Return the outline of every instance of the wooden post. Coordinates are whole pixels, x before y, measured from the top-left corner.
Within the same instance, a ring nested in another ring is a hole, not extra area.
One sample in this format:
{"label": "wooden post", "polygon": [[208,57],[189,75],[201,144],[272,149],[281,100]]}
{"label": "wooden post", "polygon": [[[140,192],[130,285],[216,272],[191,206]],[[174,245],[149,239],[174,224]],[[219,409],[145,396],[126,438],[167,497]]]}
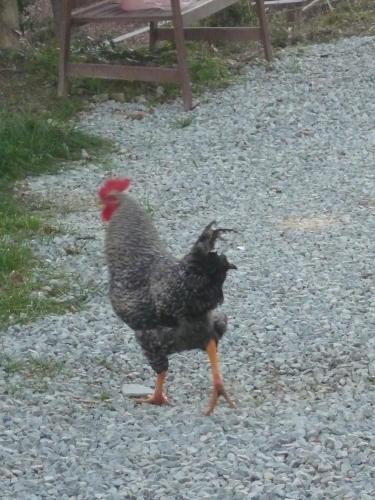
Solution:
{"label": "wooden post", "polygon": [[149,47],[150,51],[154,50],[156,45],[157,37],[157,30],[158,26],[157,22],[152,21],[149,25]]}
{"label": "wooden post", "polygon": [[179,0],[171,0],[171,5],[173,20],[174,37],[176,46],[179,78],[181,87],[185,112],[192,109],[192,94],[190,78],[187,62],[187,52],[184,37],[183,28],[184,30]]}
{"label": "wooden post", "polygon": [[261,38],[263,45],[266,60],[269,62],[271,61],[273,56],[272,53],[272,48],[270,38],[270,34],[267,16],[265,12],[264,0],[256,0],[256,6],[258,18],[259,23],[261,32]]}
{"label": "wooden post", "polygon": [[62,5],[60,39],[59,71],[58,80],[58,96],[62,97],[67,95],[68,86],[67,77],[67,64],[69,56],[70,44],[71,20],[72,0],[62,0]]}

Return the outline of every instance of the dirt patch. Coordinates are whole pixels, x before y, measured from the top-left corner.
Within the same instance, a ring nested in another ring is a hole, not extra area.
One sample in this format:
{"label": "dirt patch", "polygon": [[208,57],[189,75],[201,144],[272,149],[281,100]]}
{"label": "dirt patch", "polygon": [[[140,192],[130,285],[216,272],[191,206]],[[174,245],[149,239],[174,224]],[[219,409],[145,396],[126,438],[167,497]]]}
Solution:
{"label": "dirt patch", "polygon": [[319,231],[339,222],[336,218],[330,216],[326,216],[322,216],[304,217],[289,217],[284,219],[280,224],[282,229],[295,229],[307,231]]}

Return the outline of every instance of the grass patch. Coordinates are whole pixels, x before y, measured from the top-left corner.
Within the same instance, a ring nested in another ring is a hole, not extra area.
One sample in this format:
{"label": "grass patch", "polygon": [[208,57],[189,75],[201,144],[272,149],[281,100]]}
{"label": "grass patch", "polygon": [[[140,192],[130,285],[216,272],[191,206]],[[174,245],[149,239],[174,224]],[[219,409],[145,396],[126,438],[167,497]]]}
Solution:
{"label": "grass patch", "polygon": [[[27,243],[27,239],[33,236],[51,236],[59,230],[37,216],[14,193],[14,181],[21,179],[28,175],[47,172],[54,172],[60,168],[63,160],[73,160],[80,157],[82,147],[94,154],[107,147],[107,143],[100,139],[87,135],[71,126],[55,122],[42,116],[33,117],[28,114],[1,112],[0,117],[0,296],[0,328],[5,328],[12,323],[29,321],[46,314],[62,313],[68,310],[76,311],[85,300],[82,296],[65,299],[69,286],[68,279],[59,280],[63,283],[58,290],[46,293],[41,292],[51,278],[56,278],[56,270],[51,270],[34,256]],[[36,270],[41,277],[36,280],[34,277]]]}
{"label": "grass patch", "polygon": [[290,36],[292,43],[321,42],[328,42],[343,37],[366,35],[375,35],[375,3],[371,0],[341,0],[338,2],[333,2],[334,10],[330,11],[326,5],[319,4],[302,16],[302,20],[299,26],[297,25],[292,26],[292,31],[288,36],[288,28],[291,24],[287,22],[287,15],[285,11],[271,11],[271,35],[272,43],[275,48],[284,47],[288,44],[288,39]]}
{"label": "grass patch", "polygon": [[28,377],[52,377],[59,373],[63,369],[64,363],[56,361],[50,358],[31,356],[25,359],[17,358],[4,354],[0,355],[0,356],[0,368],[8,375],[12,375],[19,373]]}
{"label": "grass patch", "polygon": [[12,243],[0,243],[0,292],[1,296],[0,307],[0,329],[4,329],[10,325],[16,323],[21,324],[31,321],[48,314],[62,314],[68,311],[75,312],[83,306],[87,298],[85,294],[76,292],[74,296],[70,293],[71,282],[65,275],[57,274],[56,270],[48,267],[35,257],[26,245]]}
{"label": "grass patch", "polygon": [[[43,220],[40,214],[25,203],[15,194],[14,183],[30,175],[55,172],[62,167],[64,161],[73,161],[81,158],[83,148],[92,156],[101,154],[110,149],[109,143],[99,138],[86,134],[75,127],[55,119],[48,114],[2,110],[0,114],[0,296],[0,328],[4,328],[16,322],[24,322],[35,319],[46,314],[59,314],[69,310],[76,311],[86,299],[82,296],[69,299],[69,281],[65,278],[60,279],[60,286],[45,293],[43,291],[51,278],[60,278],[57,271],[47,267],[34,256],[27,243],[28,238],[35,237],[50,236],[59,232],[58,228]],[[36,274],[41,277],[35,279]]]}
{"label": "grass patch", "polygon": [[7,180],[13,180],[22,178],[28,175],[39,174],[56,170],[62,161],[67,160],[71,161],[81,158],[82,149],[88,149],[92,155],[104,146],[105,142],[101,139],[88,135],[72,126],[41,116],[32,116],[28,113],[20,113],[0,112],[0,178]]}
{"label": "grass patch", "polygon": [[72,296],[68,293],[71,287],[70,280],[56,269],[46,265],[34,255],[28,244],[28,237],[49,237],[59,230],[28,211],[13,195],[12,186],[9,182],[0,189],[0,330],[14,323],[24,323],[47,314],[61,314],[68,310],[77,311],[84,303],[87,297],[83,294],[79,293]]}
{"label": "grass patch", "polygon": [[48,389],[49,381],[61,373],[64,369],[64,363],[47,357],[40,357],[32,356],[25,358],[19,358],[10,356],[5,354],[0,354],[0,368],[4,371],[7,382],[5,389],[7,394],[13,396],[21,395],[24,387],[31,387],[34,392],[46,392]]}
{"label": "grass patch", "polygon": [[303,29],[303,40],[316,42],[333,40],[345,36],[375,35],[375,2],[372,0],[343,0],[334,4],[335,8],[332,12],[325,8],[306,19]]}

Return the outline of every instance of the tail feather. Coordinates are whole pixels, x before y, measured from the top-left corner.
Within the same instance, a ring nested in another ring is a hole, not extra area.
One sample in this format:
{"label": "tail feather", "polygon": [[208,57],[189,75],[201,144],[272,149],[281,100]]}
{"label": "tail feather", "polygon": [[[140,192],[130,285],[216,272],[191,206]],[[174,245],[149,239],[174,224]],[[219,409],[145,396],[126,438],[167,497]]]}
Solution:
{"label": "tail feather", "polygon": [[206,255],[210,252],[214,250],[216,241],[221,238],[222,233],[234,232],[238,232],[234,229],[224,228],[214,228],[216,221],[212,221],[211,223],[207,225],[195,244],[192,250],[200,254]]}

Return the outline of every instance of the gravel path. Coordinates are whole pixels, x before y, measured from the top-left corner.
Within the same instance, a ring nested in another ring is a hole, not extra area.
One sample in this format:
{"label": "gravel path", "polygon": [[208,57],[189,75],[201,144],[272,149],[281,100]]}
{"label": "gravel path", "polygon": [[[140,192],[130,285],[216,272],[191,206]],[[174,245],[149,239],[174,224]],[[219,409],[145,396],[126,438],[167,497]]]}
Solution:
{"label": "gravel path", "polygon": [[[167,390],[175,406],[159,408],[137,406],[120,392],[125,382],[153,386],[154,379],[131,332],[113,316],[106,294],[106,275],[103,260],[103,233],[94,196],[109,167],[87,160],[79,169],[30,181],[30,189],[65,208],[62,222],[67,232],[46,244],[33,243],[41,254],[79,277],[92,294],[87,310],[59,317],[48,317],[27,326],[15,326],[0,335],[4,354],[23,360],[36,356],[51,363],[51,378],[35,380],[17,371],[0,374],[0,497],[8,499],[249,499],[375,499],[375,335],[374,272],[375,38],[352,38],[329,44],[288,50],[269,72],[260,66],[250,67],[243,81],[216,95],[206,95],[203,103],[189,115],[182,113],[180,103],[160,106],[141,120],[131,120],[129,112],[143,108],[111,102],[101,104],[82,117],[82,127],[116,139],[121,150],[111,159],[112,172],[133,177],[133,193],[152,209],[159,230],[177,255],[185,252],[203,226],[214,218],[241,231],[234,239],[223,246],[239,269],[227,280],[225,310],[230,316],[230,329],[220,348],[225,384],[239,406],[234,412],[222,403],[210,419],[202,416],[211,383],[204,353],[194,352],[172,357]],[[80,247],[80,253],[73,255],[63,249],[71,244]],[[181,128],[185,116],[191,116],[191,124]]]}

